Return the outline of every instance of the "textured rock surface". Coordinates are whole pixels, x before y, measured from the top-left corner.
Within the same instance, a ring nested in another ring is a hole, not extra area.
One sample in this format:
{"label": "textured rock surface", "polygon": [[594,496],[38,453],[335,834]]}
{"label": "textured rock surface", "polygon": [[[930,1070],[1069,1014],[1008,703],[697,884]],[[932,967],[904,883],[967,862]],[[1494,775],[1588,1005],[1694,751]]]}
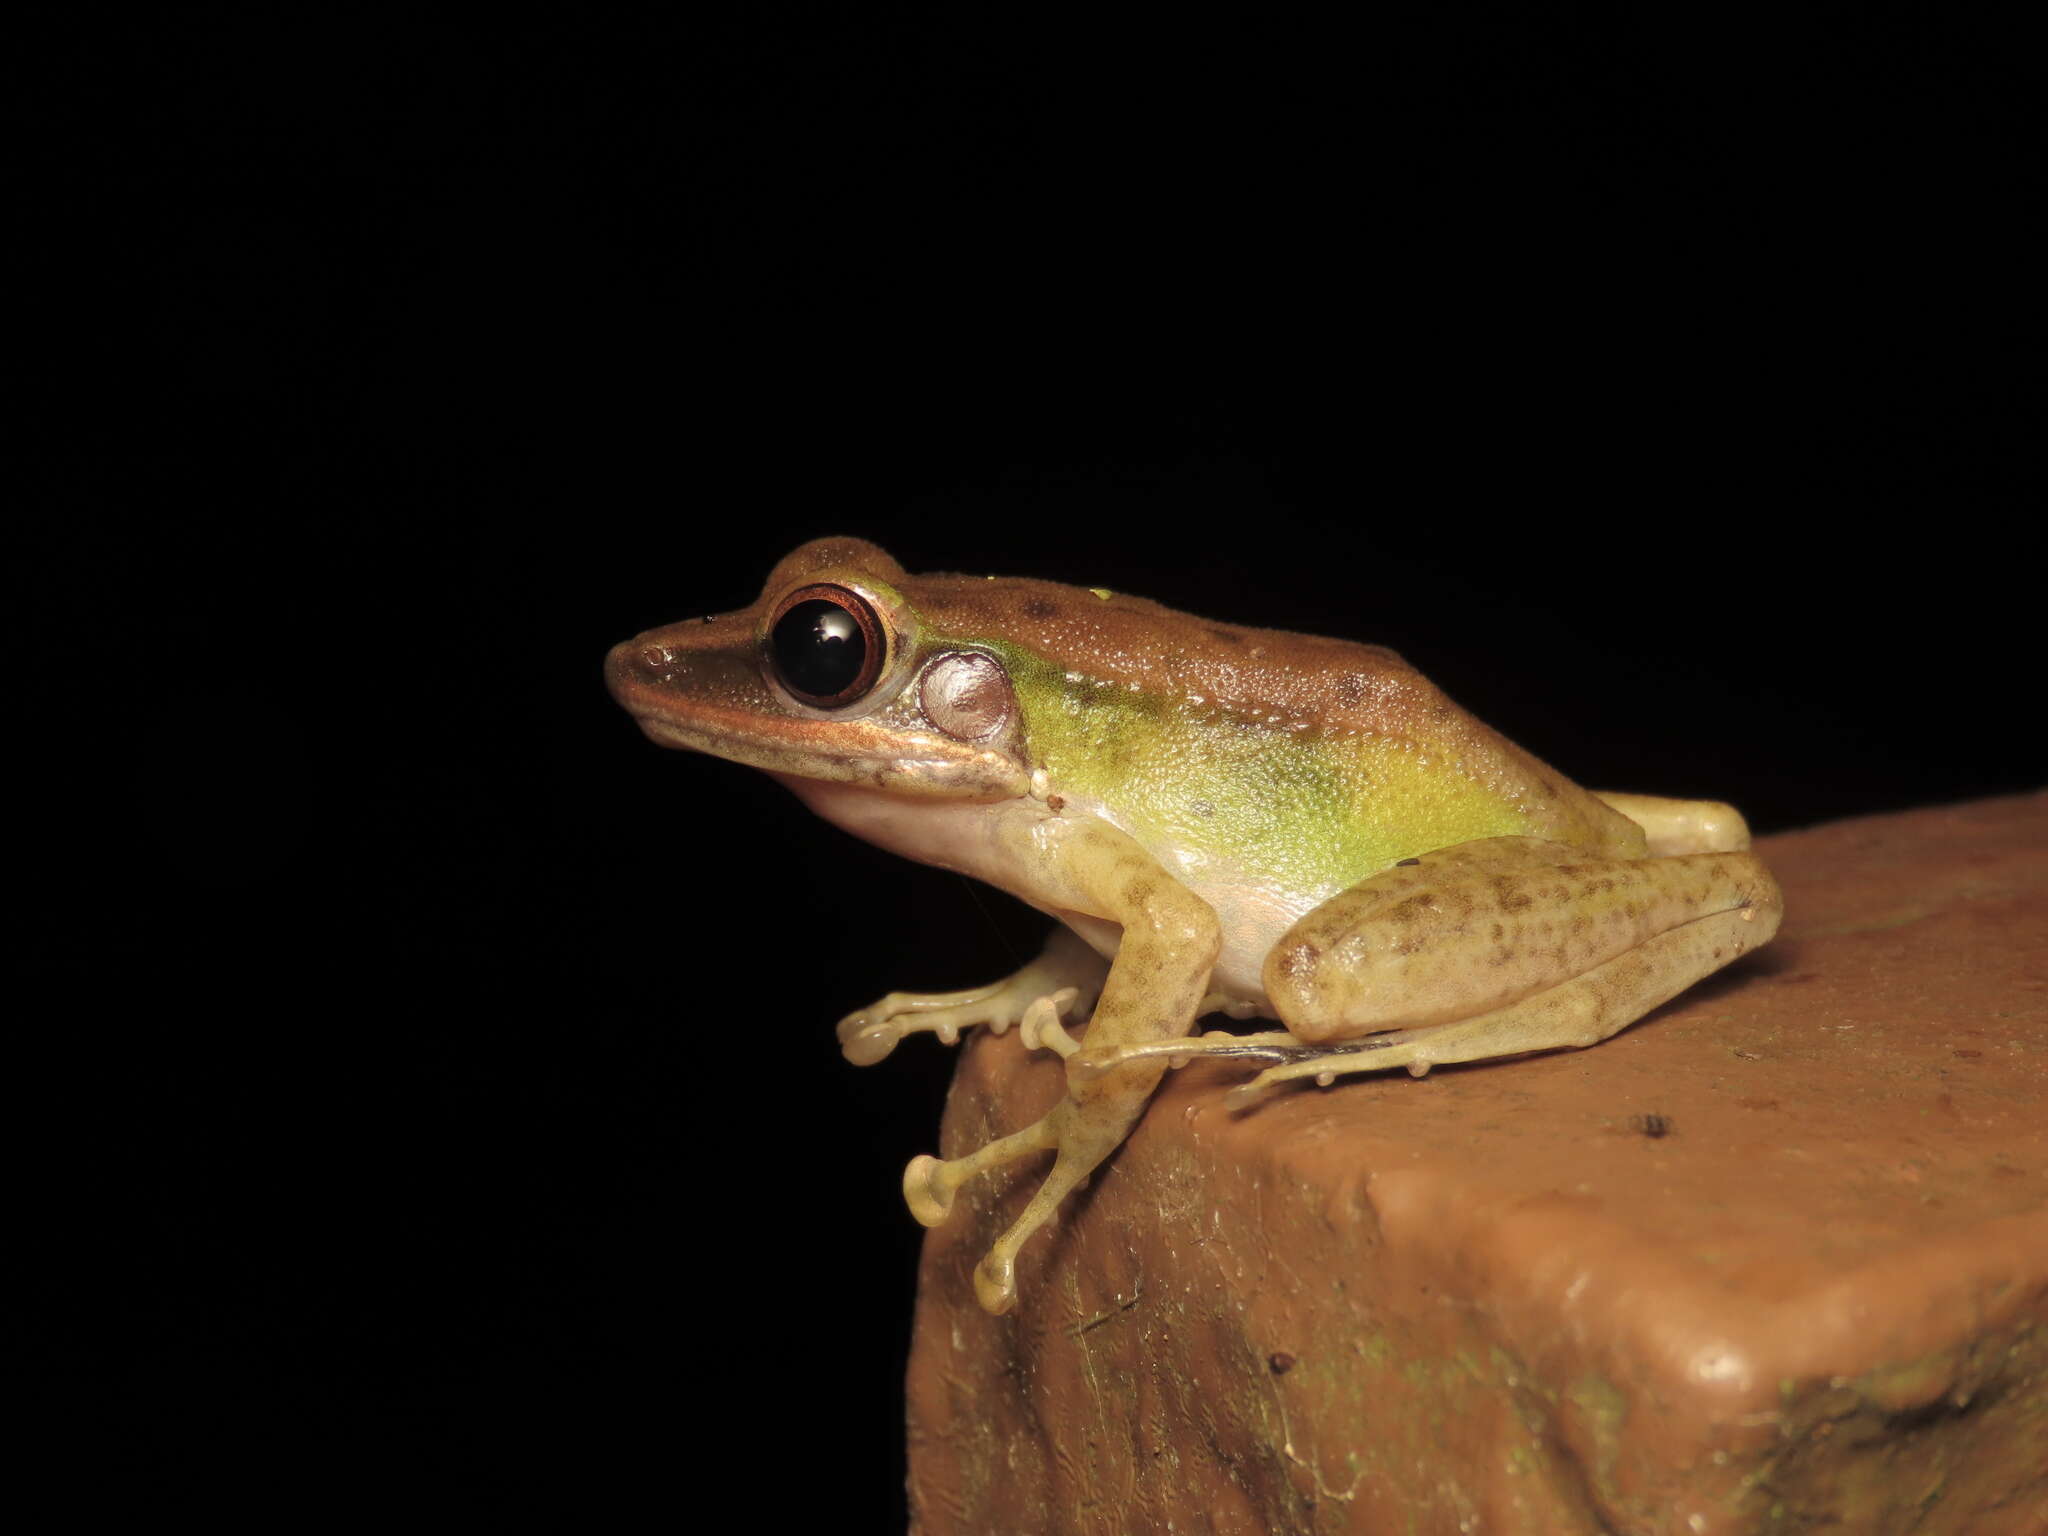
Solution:
{"label": "textured rock surface", "polygon": [[[1231,1116],[1218,1101],[1233,1074],[1200,1065],[1171,1075],[1132,1140],[1019,1263],[1020,1309],[993,1319],[974,1307],[969,1269],[1035,1186],[1035,1165],[970,1186],[924,1253],[909,1389],[912,1524],[918,1533],[1429,1532],[2048,1531],[2048,795],[1829,825],[1762,844],[1788,895],[1788,920],[1778,943],[1593,1050],[1344,1083]],[[1024,1054],[1014,1034],[967,1047],[944,1120],[948,1156],[1039,1115],[1060,1091],[1056,1064]]]}

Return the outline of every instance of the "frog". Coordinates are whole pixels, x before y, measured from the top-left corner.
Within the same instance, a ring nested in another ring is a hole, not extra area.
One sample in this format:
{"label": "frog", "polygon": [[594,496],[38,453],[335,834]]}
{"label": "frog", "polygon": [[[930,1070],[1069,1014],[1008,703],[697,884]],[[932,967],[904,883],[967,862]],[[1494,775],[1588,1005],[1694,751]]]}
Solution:
{"label": "frog", "polygon": [[[752,606],[657,627],[613,647],[604,666],[608,689],[652,741],[763,770],[824,820],[885,849],[1005,890],[1056,921],[1041,955],[991,985],[947,992],[891,992],[838,1021],[842,1054],[868,1066],[919,1032],[951,1044],[976,1027],[1063,1059],[1063,1096],[1041,1117],[956,1158],[915,1157],[902,1178],[910,1213],[929,1228],[947,1220],[962,1187],[995,1169],[1051,1154],[1038,1188],[974,1268],[975,1300],[995,1315],[1016,1307],[1018,1252],[1125,1142],[1167,1071],[1204,1059],[1250,1072],[1222,1095],[1229,1112],[1247,1112],[1290,1085],[1584,1047],[1602,1041],[1774,936],[1784,902],[1738,811],[1722,802],[1586,790],[1470,715],[1390,648],[1210,620],[1106,588],[976,574],[911,574],[873,542],[829,536],[807,542],[776,564]],[[1194,1030],[1211,1015],[1278,1028]]]}

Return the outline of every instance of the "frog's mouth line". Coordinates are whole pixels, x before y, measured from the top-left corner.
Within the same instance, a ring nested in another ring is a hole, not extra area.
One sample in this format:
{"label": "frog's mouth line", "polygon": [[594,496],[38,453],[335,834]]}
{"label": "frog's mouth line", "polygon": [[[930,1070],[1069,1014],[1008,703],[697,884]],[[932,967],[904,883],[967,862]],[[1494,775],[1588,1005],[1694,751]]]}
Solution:
{"label": "frog's mouth line", "polygon": [[[786,721],[742,711],[726,712],[708,711],[702,724],[679,722],[664,713],[635,713],[634,718],[646,735],[660,745],[753,764],[771,758],[774,766],[783,766],[786,759],[818,758],[852,762],[881,761],[883,755],[851,749],[842,722]],[[764,718],[775,722],[764,726]]]}
{"label": "frog's mouth line", "polygon": [[857,743],[858,728],[851,722],[799,722],[762,730],[759,719],[745,714],[709,719],[697,730],[656,713],[633,715],[645,735],[658,744],[807,780],[866,784],[895,791],[981,798],[1020,795],[1027,790],[1026,780],[1014,764],[992,752],[952,745],[934,738],[930,755],[907,755],[901,736],[883,735],[865,751]]}

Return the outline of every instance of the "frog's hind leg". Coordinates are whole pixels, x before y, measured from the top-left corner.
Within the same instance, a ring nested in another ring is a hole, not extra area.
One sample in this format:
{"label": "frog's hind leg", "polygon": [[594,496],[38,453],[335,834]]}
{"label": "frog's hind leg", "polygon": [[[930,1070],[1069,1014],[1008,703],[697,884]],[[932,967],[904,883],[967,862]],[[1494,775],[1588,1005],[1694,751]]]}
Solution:
{"label": "frog's hind leg", "polygon": [[945,993],[892,992],[838,1021],[837,1034],[845,1058],[857,1065],[871,1065],[887,1056],[905,1035],[920,1031],[933,1032],[947,1046],[956,1043],[962,1030],[979,1025],[1000,1036],[1041,1000],[1049,1000],[1055,1013],[1084,1017],[1100,993],[1109,965],[1066,926],[1056,927],[1040,956],[1010,976],[986,986]]}
{"label": "frog's hind leg", "polygon": [[1250,1108],[1290,1082],[1309,1077],[1326,1087],[1339,1075],[1404,1067],[1419,1077],[1434,1065],[1593,1044],[1610,1037],[1706,975],[1770,939],[1781,916],[1773,886],[1770,899],[1681,923],[1580,975],[1519,1001],[1469,1019],[1296,1050],[1288,1061],[1229,1091],[1224,1101],[1232,1109]]}
{"label": "frog's hind leg", "polygon": [[1699,978],[1768,939],[1777,927],[1781,898],[1769,873],[1751,854],[1718,853],[1638,860],[1603,858],[1541,840],[1499,837],[1447,848],[1380,872],[1307,912],[1270,952],[1261,977],[1268,1000],[1289,1029],[1283,1034],[1140,1042],[1081,1050],[1068,1062],[1069,1081],[1084,1082],[1142,1060],[1236,1057],[1272,1068],[1230,1100],[1240,1107],[1290,1079],[1516,1054],[1602,1040]]}

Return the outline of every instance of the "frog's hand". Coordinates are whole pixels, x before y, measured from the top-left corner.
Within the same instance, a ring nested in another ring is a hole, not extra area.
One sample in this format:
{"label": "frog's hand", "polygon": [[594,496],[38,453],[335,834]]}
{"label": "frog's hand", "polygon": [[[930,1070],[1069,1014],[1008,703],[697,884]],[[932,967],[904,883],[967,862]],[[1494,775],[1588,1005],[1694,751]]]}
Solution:
{"label": "frog's hand", "polygon": [[1221,1035],[1111,1052],[1084,1051],[1069,1064],[1070,1079],[1124,1067],[1140,1059],[1185,1059],[1213,1055],[1273,1064],[1226,1098],[1233,1109],[1250,1106],[1287,1081],[1405,1066],[1417,1076],[1433,1065],[1593,1043],[1612,1035],[1700,978],[1768,940],[1777,929],[1783,899],[1767,869],[1747,853],[1707,854],[1641,861],[1587,860],[1551,844],[1499,838],[1464,845],[1376,875],[1306,915],[1268,958],[1264,984],[1290,1032],[1240,1037]]}
{"label": "frog's hand", "polygon": [[[1045,905],[1120,924],[1123,936],[1087,1032],[1091,1048],[1110,1048],[1184,1036],[1192,1025],[1221,941],[1214,911],[1167,873],[1126,834],[1088,818],[1068,817],[1046,822],[1019,823],[1002,834],[1019,839],[1018,856],[1039,860],[1034,897]],[[1123,1071],[1070,1082],[1068,1096],[1037,1123],[957,1160],[918,1157],[905,1172],[905,1196],[915,1216],[929,1226],[946,1218],[956,1189],[976,1175],[1041,1150],[1056,1150],[1054,1165],[1022,1214],[993,1246],[975,1272],[976,1295],[986,1311],[1003,1313],[1015,1306],[1015,1259],[1024,1242],[1053,1215],[1060,1201],[1118,1147],[1142,1112],[1166,1065],[1145,1060]],[[1046,1044],[1065,1043],[1041,1009],[1032,1032]]]}
{"label": "frog's hand", "polygon": [[920,1031],[934,1032],[945,1045],[955,1044],[962,1029],[981,1025],[1000,1035],[1042,1000],[1050,1003],[1053,1013],[1083,1018],[1101,990],[1109,963],[1063,926],[1054,931],[1039,957],[1008,977],[984,987],[934,994],[893,992],[838,1021],[837,1036],[845,1058],[857,1065],[870,1065],[886,1057],[905,1035]]}

